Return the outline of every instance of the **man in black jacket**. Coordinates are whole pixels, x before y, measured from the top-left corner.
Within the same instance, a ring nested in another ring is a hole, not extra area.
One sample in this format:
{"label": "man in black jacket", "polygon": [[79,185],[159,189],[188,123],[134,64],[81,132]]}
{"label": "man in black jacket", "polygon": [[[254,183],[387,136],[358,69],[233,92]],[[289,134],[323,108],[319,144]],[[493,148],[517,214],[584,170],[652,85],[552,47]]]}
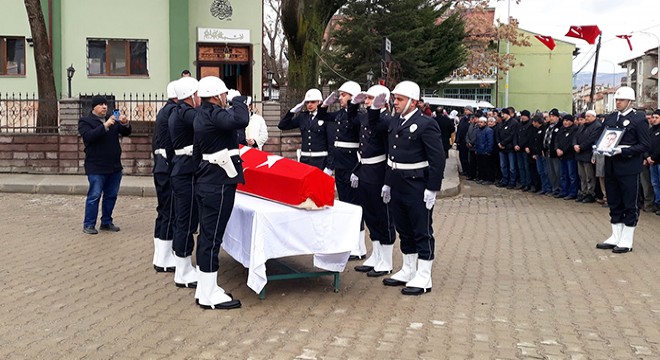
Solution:
{"label": "man in black jacket", "polygon": [[87,234],[97,234],[98,232],[95,227],[97,221],[99,202],[102,196],[102,212],[100,229],[115,232],[121,230],[113,222],[112,214],[116,201],[122,175],[121,154],[121,148],[118,135],[129,136],[131,132],[131,127],[125,115],[121,115],[118,120],[115,115],[107,116],[107,100],[102,96],[94,96],[92,100],[92,110],[88,115],[81,118],[78,124],[78,130],[83,140],[85,147],[85,160],[84,165],[89,183],[89,188],[87,196],[83,226],[83,232]]}
{"label": "man in black jacket", "polygon": [[441,137],[446,158],[450,157],[449,156],[449,149],[452,147],[450,142],[451,136],[455,131],[455,126],[453,120],[443,113],[443,109],[439,107],[436,111],[436,116],[435,118],[440,128],[441,132]]}
{"label": "man in black jacket", "polygon": [[534,128],[532,127],[530,119],[531,113],[527,110],[523,110],[520,117],[520,121],[517,132],[515,142],[514,149],[516,156],[516,163],[518,170],[520,185],[523,191],[529,191],[531,188],[531,184],[532,180],[529,162],[529,157],[528,150]]}
{"label": "man in black jacket", "polygon": [[473,116],[473,106],[466,106],[464,110],[464,116],[461,118],[457,127],[455,142],[459,153],[459,158],[461,170],[461,174],[467,176],[469,167],[469,150],[467,146],[466,140],[466,136],[471,124],[470,120]]}
{"label": "man in black jacket", "polygon": [[596,182],[594,166],[591,161],[592,155],[592,149],[599,137],[602,131],[602,124],[596,121],[596,111],[590,110],[585,113],[585,121],[583,125],[579,127],[575,135],[573,143],[573,147],[575,151],[575,158],[577,162],[578,172],[581,184],[581,193],[576,200],[585,203],[591,203],[595,202],[595,188]]}
{"label": "man in black jacket", "polygon": [[578,179],[577,168],[575,158],[575,151],[573,148],[573,140],[577,128],[574,122],[574,117],[567,113],[563,118],[562,126],[557,135],[555,145],[555,151],[560,161],[560,194],[554,196],[557,198],[563,198],[566,200],[574,200],[577,198],[578,184]]}
{"label": "man in black jacket", "polygon": [[[651,181],[654,191],[654,201],[656,206],[660,209],[660,110],[655,110],[651,117],[651,126],[649,131],[650,139],[650,148],[647,155],[646,160],[649,165]],[[660,216],[660,210],[656,210],[655,214]]]}
{"label": "man in black jacket", "polygon": [[505,187],[512,189],[515,187],[517,178],[517,171],[516,158],[514,150],[517,135],[518,123],[512,116],[509,109],[506,108],[501,110],[503,122],[498,129],[498,141],[497,145],[500,150],[500,166],[502,173],[502,180],[496,185],[499,187]]}

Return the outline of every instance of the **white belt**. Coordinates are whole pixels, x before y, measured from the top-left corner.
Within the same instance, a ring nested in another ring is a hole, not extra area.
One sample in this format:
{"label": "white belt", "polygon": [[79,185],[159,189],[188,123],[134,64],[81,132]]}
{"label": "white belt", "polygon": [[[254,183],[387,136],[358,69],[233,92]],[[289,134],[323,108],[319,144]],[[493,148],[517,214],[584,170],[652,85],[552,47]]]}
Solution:
{"label": "white belt", "polygon": [[335,147],[343,148],[347,148],[351,149],[356,148],[354,149],[359,148],[359,143],[337,141],[333,142]]}
{"label": "white belt", "polygon": [[189,145],[181,149],[175,149],[174,151],[175,155],[183,155],[192,156],[193,152],[193,145]]}
{"label": "white belt", "polygon": [[388,166],[389,166],[393,169],[408,170],[412,170],[421,169],[429,166],[429,165],[428,161],[424,161],[415,163],[400,163],[394,162],[389,159],[387,161]]}
{"label": "white belt", "polygon": [[362,158],[358,152],[358,158],[360,163],[363,164],[369,165],[370,164],[376,164],[382,162],[386,160],[386,155],[384,154],[378,156],[367,158]]}
{"label": "white belt", "polygon": [[[239,149],[230,149],[228,150],[227,151],[227,155],[231,156],[235,156],[240,155]],[[208,161],[210,161],[214,155],[218,154],[218,152],[211,154],[202,154],[202,159]]]}
{"label": "white belt", "polygon": [[326,151],[310,152],[300,151],[300,156],[313,157],[321,157],[328,156],[328,152]]}
{"label": "white belt", "polygon": [[208,161],[212,164],[220,166],[225,172],[229,178],[237,177],[238,173],[232,161],[231,160],[231,156],[239,156],[240,154],[239,149],[228,149],[226,148],[211,154],[202,154],[202,159]]}
{"label": "white belt", "polygon": [[158,149],[154,150],[154,154],[156,155],[160,155],[167,159],[167,153],[165,149],[163,148]]}

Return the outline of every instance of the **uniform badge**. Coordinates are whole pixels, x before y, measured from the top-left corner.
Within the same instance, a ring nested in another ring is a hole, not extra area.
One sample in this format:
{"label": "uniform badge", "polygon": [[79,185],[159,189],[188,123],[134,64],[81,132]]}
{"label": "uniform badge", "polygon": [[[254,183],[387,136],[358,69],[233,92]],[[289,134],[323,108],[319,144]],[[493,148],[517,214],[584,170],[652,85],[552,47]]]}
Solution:
{"label": "uniform badge", "polygon": [[411,133],[415,132],[418,127],[417,124],[412,124],[410,127],[410,131]]}
{"label": "uniform badge", "polygon": [[542,132],[542,130],[540,130],[536,133],[541,134]]}
{"label": "uniform badge", "polygon": [[571,134],[567,133],[566,132],[565,137],[567,137]]}
{"label": "uniform badge", "polygon": [[630,120],[627,120],[627,119],[623,122],[623,126],[628,126],[630,124]]}
{"label": "uniform badge", "polygon": [[509,129],[508,128],[508,126],[504,127],[505,130]]}
{"label": "uniform badge", "polygon": [[318,126],[322,126],[324,123],[324,121],[322,120],[318,120]]}
{"label": "uniform badge", "polygon": [[555,127],[554,132],[558,132],[559,130],[560,129],[556,128]]}
{"label": "uniform badge", "polygon": [[656,132],[655,135],[656,136],[660,135],[660,132]]}

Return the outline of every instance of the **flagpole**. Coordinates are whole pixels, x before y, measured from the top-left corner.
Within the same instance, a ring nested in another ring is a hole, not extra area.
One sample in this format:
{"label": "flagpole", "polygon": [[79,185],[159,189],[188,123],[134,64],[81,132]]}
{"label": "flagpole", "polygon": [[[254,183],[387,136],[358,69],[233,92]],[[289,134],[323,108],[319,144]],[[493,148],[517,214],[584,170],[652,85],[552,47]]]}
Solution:
{"label": "flagpole", "polygon": [[597,70],[599,55],[601,44],[602,32],[598,37],[598,42],[595,55],[594,68],[592,75],[591,90],[590,94],[589,107],[590,110],[595,110],[595,103],[594,99],[595,95],[596,80],[597,74]]}
{"label": "flagpole", "polygon": [[[504,107],[508,108],[509,104],[509,60],[510,46],[510,42],[508,38],[507,37],[506,50],[506,68],[507,68],[505,76],[505,102]],[[507,24],[510,24],[510,0],[508,0],[507,11]]]}

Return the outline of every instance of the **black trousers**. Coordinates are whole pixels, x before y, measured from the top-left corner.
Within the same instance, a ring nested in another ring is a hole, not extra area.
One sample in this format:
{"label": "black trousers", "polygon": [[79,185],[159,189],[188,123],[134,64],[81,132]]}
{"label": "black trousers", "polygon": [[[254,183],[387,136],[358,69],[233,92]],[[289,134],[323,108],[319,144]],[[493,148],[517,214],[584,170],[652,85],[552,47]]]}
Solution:
{"label": "black trousers", "polygon": [[393,171],[391,175],[391,199],[389,207],[394,220],[396,230],[399,234],[401,250],[403,254],[412,254],[417,253],[420,260],[434,260],[435,240],[433,236],[432,219],[432,210],[426,209],[423,197],[426,181],[424,178],[414,179],[400,179],[397,172]]}
{"label": "black trousers", "polygon": [[605,184],[607,196],[607,201],[609,206],[611,222],[613,224],[622,223],[626,226],[632,227],[636,226],[639,218],[640,209],[639,186],[639,174],[619,176],[609,175],[605,177]]}
{"label": "black trousers", "polygon": [[157,216],[155,222],[154,237],[163,240],[173,240],[174,224],[174,209],[173,194],[170,179],[170,175],[166,173],[154,173],[154,182],[157,198],[157,208],[156,206]]}
{"label": "black trousers", "polygon": [[301,156],[300,158],[300,162],[305,164],[319,168],[319,169],[324,170],[327,164],[327,156],[315,157]]}
{"label": "black trousers", "polygon": [[202,272],[217,272],[219,268],[219,251],[226,228],[229,219],[235,202],[236,184],[215,185],[203,184],[197,184],[196,193],[197,201],[199,205],[200,229],[196,254],[197,263]]}
{"label": "black trousers", "polygon": [[171,183],[174,195],[175,219],[173,246],[176,256],[181,257],[186,257],[192,255],[194,244],[193,232],[194,234],[198,227],[198,209],[195,198],[194,183],[194,179],[192,174],[189,175],[171,176]]}
{"label": "black trousers", "polygon": [[[350,182],[350,178],[351,170],[345,169],[335,168],[335,181],[339,200],[345,202],[360,206],[360,202],[358,197],[358,193],[357,189],[351,187]],[[361,221],[360,228],[361,231],[364,230],[364,221]]]}
{"label": "black trousers", "polygon": [[466,145],[462,142],[457,146],[459,153],[459,159],[461,167],[461,171],[463,175],[467,175],[469,170],[469,157],[468,153],[469,151],[467,145]]}
{"label": "black trousers", "polygon": [[358,197],[363,210],[363,218],[366,225],[369,230],[371,241],[378,241],[384,245],[390,245],[394,243],[396,236],[393,219],[391,219],[388,205],[384,204],[381,196],[381,192],[383,184],[374,184],[366,183],[361,180],[358,183]]}
{"label": "black trousers", "polygon": [[477,172],[477,177],[482,180],[487,181],[494,181],[494,175],[492,161],[490,155],[482,154],[476,154]]}
{"label": "black trousers", "polygon": [[478,165],[477,164],[477,156],[476,151],[469,150],[468,155],[468,177],[473,178],[477,178]]}

